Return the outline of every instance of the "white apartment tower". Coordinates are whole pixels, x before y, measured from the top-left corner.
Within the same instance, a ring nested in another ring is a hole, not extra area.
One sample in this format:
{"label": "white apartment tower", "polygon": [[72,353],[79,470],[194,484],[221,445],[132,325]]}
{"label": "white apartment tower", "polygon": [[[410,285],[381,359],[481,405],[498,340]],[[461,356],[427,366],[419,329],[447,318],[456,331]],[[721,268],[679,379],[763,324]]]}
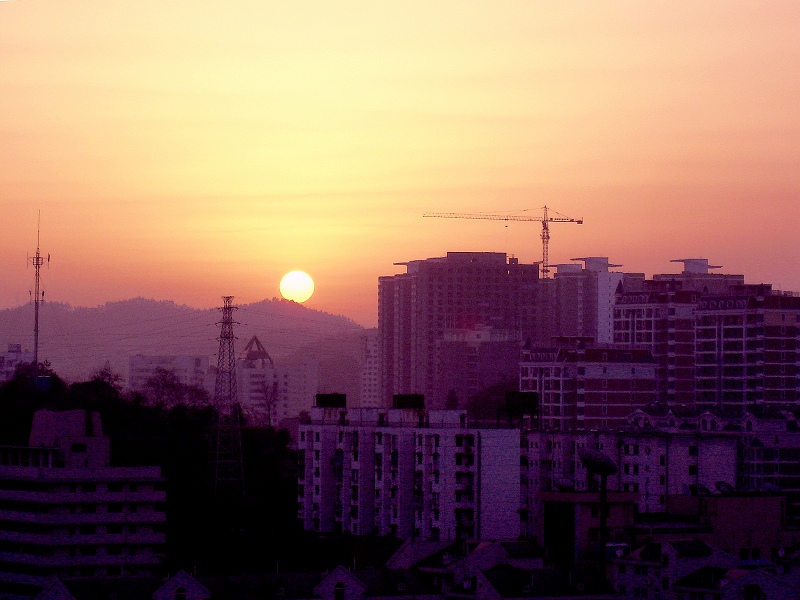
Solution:
{"label": "white apartment tower", "polygon": [[[131,392],[135,392],[146,396],[152,392],[151,385],[159,370],[165,371],[174,375],[178,383],[184,386],[208,390],[209,372],[209,357],[198,355],[137,355],[129,357],[129,388]],[[213,387],[211,391],[213,396]]]}
{"label": "white apartment tower", "polygon": [[237,363],[237,391],[239,401],[246,416],[255,422],[264,425],[279,426],[284,419],[296,418],[301,412],[310,410],[317,392],[319,377],[319,365],[313,357],[306,357],[303,361],[289,365],[277,365],[257,337],[253,336],[240,354]]}
{"label": "white apartment tower", "polygon": [[547,283],[551,289],[550,301],[553,305],[552,311],[554,328],[553,335],[564,337],[592,337],[597,345],[611,344],[613,340],[613,311],[617,287],[623,282],[626,274],[608,270],[622,265],[610,264],[607,257],[572,258],[585,264],[555,264],[556,272],[552,282]]}
{"label": "white apartment tower", "polygon": [[520,433],[518,429],[484,429],[470,427],[462,410],[423,410],[418,403],[416,408],[376,409],[372,408],[346,409],[344,399],[329,401],[334,395],[320,395],[309,422],[300,426],[299,441],[300,466],[299,487],[299,517],[307,530],[358,534],[395,535],[405,539],[425,540],[444,539],[505,539],[518,537],[519,529],[519,455]]}
{"label": "white apartment tower", "polygon": [[13,378],[16,369],[18,365],[33,362],[33,353],[29,351],[23,351],[21,344],[9,344],[6,352],[0,354],[0,382],[9,381]]}

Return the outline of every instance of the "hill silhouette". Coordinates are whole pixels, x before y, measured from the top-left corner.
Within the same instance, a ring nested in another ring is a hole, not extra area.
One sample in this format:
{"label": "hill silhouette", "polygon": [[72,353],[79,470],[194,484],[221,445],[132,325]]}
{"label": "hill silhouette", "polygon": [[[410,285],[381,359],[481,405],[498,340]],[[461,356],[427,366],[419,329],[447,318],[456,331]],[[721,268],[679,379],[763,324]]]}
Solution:
{"label": "hill silhouette", "polygon": [[[52,369],[67,381],[84,381],[108,361],[112,369],[128,380],[128,357],[136,354],[155,355],[207,355],[215,365],[218,345],[220,311],[215,309],[198,309],[165,301],[136,298],[95,307],[75,307],[60,303],[44,303],[40,308],[39,359],[50,362]],[[290,362],[296,357],[313,355],[321,362],[321,386],[325,392],[333,387],[352,396],[358,390],[358,338],[364,328],[348,318],[307,308],[299,304],[281,299],[274,299],[241,306],[235,313],[236,352],[240,351],[253,335],[257,335],[274,359]],[[0,311],[0,348],[4,351],[7,344],[21,344],[25,350],[33,350],[33,304]]]}

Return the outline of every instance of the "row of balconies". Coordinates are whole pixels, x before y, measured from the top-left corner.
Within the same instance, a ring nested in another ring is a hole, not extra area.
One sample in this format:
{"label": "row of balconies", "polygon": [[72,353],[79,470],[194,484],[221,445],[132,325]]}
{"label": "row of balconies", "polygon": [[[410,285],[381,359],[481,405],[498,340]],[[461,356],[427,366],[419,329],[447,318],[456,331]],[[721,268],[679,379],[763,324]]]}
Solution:
{"label": "row of balconies", "polygon": [[165,556],[161,553],[155,552],[152,548],[142,547],[142,549],[147,548],[148,551],[130,555],[112,555],[106,554],[98,555],[62,556],[44,555],[27,552],[20,552],[0,551],[0,563],[13,563],[39,566],[44,567],[68,567],[114,565],[122,564],[127,565],[152,565],[160,563]]}
{"label": "row of balconies", "polygon": [[54,533],[46,534],[9,531],[0,531],[0,540],[10,542],[56,547],[76,546],[89,544],[96,545],[144,545],[161,544],[165,543],[165,532],[144,532],[133,534],[81,534],[73,535]]}
{"label": "row of balconies", "polygon": [[27,511],[0,510],[0,520],[5,520],[63,526],[87,524],[100,525],[133,523],[134,524],[150,524],[166,522],[166,512],[157,511],[128,513],[110,513],[106,512],[84,513],[38,513]]}
{"label": "row of balconies", "polygon": [[4,500],[24,501],[41,504],[82,504],[87,503],[100,504],[121,503],[152,504],[166,501],[166,492],[162,491],[108,492],[59,492],[0,489],[0,503]]}

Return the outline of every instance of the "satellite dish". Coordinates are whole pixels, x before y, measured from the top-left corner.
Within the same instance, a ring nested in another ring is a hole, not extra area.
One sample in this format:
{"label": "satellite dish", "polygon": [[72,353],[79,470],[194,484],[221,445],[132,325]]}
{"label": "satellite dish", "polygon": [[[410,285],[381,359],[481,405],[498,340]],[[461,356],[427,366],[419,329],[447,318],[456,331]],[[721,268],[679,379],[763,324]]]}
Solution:
{"label": "satellite dish", "polygon": [[706,486],[704,484],[698,483],[697,486],[697,494],[700,495],[709,495],[711,494],[711,490]]}
{"label": "satellite dish", "polygon": [[730,484],[724,481],[719,481],[715,483],[715,488],[722,494],[731,494],[735,492],[735,488]]}

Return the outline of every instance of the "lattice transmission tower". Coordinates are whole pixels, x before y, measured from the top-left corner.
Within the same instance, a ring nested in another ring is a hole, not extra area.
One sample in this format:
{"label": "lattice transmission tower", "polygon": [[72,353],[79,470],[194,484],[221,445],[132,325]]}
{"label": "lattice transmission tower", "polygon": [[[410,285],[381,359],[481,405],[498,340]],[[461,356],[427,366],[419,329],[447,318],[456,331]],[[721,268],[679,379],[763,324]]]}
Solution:
{"label": "lattice transmission tower", "polygon": [[236,378],[236,358],[234,350],[235,337],[233,330],[234,323],[233,312],[236,308],[232,304],[233,296],[223,296],[224,305],[221,309],[223,318],[218,324],[220,328],[219,345],[214,401],[214,423],[212,431],[214,450],[214,494],[219,499],[229,499],[244,498],[245,493],[242,454],[241,429],[241,408],[238,400]]}

